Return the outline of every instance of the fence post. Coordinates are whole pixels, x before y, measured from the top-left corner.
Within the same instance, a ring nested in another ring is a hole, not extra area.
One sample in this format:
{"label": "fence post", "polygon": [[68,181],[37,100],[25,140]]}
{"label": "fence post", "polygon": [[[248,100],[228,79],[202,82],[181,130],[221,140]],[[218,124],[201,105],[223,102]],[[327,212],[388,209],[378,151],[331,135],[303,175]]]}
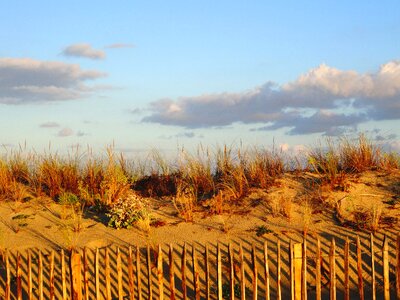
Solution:
{"label": "fence post", "polygon": [[71,285],[71,299],[74,300],[82,300],[82,292],[81,281],[82,283],[81,274],[81,257],[79,253],[79,252],[72,251],[70,258],[70,263]]}
{"label": "fence post", "polygon": [[294,294],[294,299],[297,300],[301,300],[302,296],[302,244],[300,243],[295,243],[293,246],[293,268]]}

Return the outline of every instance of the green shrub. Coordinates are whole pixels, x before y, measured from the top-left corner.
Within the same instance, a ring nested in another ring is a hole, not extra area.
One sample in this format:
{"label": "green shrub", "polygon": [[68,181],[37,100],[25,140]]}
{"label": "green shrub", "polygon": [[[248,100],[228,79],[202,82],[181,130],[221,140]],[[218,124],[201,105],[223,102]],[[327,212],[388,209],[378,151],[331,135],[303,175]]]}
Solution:
{"label": "green shrub", "polygon": [[150,216],[148,201],[144,199],[133,193],[129,193],[126,197],[119,198],[111,207],[108,213],[106,214],[110,219],[107,226],[113,227],[118,229],[123,228],[129,228],[137,221],[141,219],[148,219]]}

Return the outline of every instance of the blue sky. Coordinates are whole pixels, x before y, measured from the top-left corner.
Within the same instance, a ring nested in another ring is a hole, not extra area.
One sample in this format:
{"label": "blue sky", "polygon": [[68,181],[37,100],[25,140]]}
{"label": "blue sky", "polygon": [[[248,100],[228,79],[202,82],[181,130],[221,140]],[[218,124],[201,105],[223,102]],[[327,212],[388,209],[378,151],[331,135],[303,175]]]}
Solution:
{"label": "blue sky", "polygon": [[186,146],[243,143],[254,145],[288,144],[289,148],[315,143],[318,138],[366,131],[394,148],[399,147],[398,139],[400,120],[400,3],[395,1],[113,1],[25,1],[2,1],[0,10],[0,143],[11,147],[26,142],[28,146],[40,150],[51,144],[53,149],[65,150],[76,144],[101,149],[113,142],[121,149],[129,153],[153,148],[176,151],[178,145]]}

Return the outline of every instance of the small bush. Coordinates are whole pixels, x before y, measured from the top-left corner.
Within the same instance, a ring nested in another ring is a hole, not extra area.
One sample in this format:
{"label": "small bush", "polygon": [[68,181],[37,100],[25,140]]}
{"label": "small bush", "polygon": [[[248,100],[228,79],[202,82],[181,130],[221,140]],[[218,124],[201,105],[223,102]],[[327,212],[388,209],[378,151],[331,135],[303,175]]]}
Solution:
{"label": "small bush", "polygon": [[122,197],[117,200],[111,207],[108,213],[106,214],[110,219],[107,226],[113,227],[118,229],[123,228],[130,228],[133,224],[139,220],[150,219],[150,215],[148,201],[138,196],[133,193],[128,193],[127,197]]}

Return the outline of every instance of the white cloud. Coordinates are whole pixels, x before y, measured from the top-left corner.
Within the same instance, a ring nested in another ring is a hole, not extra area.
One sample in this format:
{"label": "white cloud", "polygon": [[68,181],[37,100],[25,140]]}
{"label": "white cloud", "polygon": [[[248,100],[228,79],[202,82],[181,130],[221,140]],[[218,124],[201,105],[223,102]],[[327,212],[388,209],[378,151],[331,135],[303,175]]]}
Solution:
{"label": "white cloud", "polygon": [[59,137],[66,137],[71,136],[75,133],[74,132],[71,128],[64,128],[60,130],[57,135]]}
{"label": "white cloud", "polygon": [[55,122],[46,122],[39,125],[41,126],[39,127],[44,128],[55,128],[60,127],[60,124],[59,124]]}
{"label": "white cloud", "polygon": [[149,109],[151,113],[142,119],[143,122],[151,122],[188,128],[212,127],[227,126],[237,122],[252,124],[260,123],[265,125],[257,130],[273,130],[288,127],[291,134],[323,133],[327,135],[334,135],[348,129],[354,129],[358,124],[371,120],[381,120],[400,119],[400,61],[391,61],[381,66],[376,72],[361,74],[352,70],[340,70],[324,64],[299,76],[297,80],[279,86],[270,82],[241,93],[227,93],[204,95],[193,97],[182,97],[175,100],[171,99],[162,99],[151,103]]}
{"label": "white cloud", "polygon": [[79,65],[53,61],[42,61],[29,58],[0,58],[0,103],[7,104],[21,104],[37,102],[47,102],[77,99],[89,95],[95,88],[85,85],[87,81],[94,80],[106,76],[106,74],[95,70],[82,70]]}
{"label": "white cloud", "polygon": [[81,57],[98,60],[99,59],[105,59],[106,57],[106,53],[102,50],[94,49],[90,44],[84,43],[77,43],[79,44],[74,44],[66,47],[62,52],[62,54],[66,56],[77,57]]}
{"label": "white cloud", "polygon": [[116,43],[109,45],[105,46],[105,48],[112,49],[129,48],[134,48],[135,46],[134,44],[124,43]]}

